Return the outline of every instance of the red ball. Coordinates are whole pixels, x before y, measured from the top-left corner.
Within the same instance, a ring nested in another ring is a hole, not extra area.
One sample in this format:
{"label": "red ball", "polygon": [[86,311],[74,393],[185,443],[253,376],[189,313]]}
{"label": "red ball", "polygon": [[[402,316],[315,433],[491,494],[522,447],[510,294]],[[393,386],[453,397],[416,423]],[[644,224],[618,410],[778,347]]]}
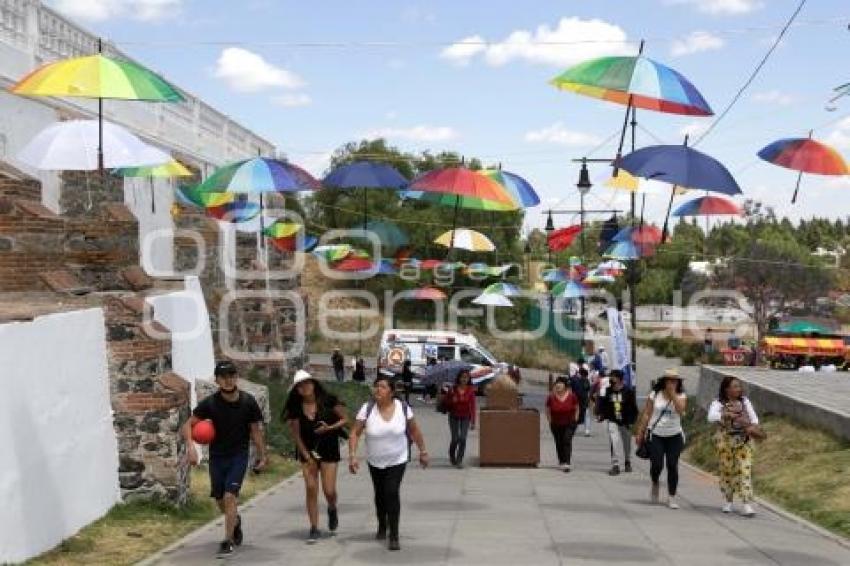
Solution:
{"label": "red ball", "polygon": [[192,439],[199,444],[209,444],[215,439],[215,429],[211,420],[201,420],[192,427]]}

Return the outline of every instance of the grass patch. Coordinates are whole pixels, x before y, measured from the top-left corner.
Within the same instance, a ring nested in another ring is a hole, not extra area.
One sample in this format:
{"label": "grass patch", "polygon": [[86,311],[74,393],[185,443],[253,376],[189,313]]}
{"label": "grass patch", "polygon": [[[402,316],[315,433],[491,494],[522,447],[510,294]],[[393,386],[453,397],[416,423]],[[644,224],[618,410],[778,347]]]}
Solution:
{"label": "grass patch", "polygon": [[[76,535],[64,541],[54,549],[26,563],[30,565],[87,565],[100,564],[119,565],[132,564],[148,556],[219,516],[219,512],[209,494],[209,479],[206,466],[192,470],[190,502],[181,508],[166,503],[148,502],[132,502],[116,505],[106,516],[87,526]],[[261,474],[248,473],[240,499],[244,503],[259,493],[277,484],[297,471],[299,467],[297,463],[277,455],[271,455],[269,467]]]}
{"label": "grass patch", "polygon": [[[842,536],[850,537],[850,483],[846,482],[850,474],[850,444],[826,432],[800,425],[784,417],[768,415],[762,419],[762,425],[768,436],[767,440],[756,445],[754,460],[754,487],[757,495]],[[688,447],[685,453],[686,460],[711,473],[717,473],[717,458],[712,437],[714,429],[689,409],[686,427],[688,434]]]}

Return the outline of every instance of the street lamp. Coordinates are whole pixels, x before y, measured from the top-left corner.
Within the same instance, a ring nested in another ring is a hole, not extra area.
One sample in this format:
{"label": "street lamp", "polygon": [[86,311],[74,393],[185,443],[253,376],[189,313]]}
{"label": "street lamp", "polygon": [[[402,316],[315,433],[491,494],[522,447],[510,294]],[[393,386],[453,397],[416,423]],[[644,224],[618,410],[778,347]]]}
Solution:
{"label": "street lamp", "polygon": [[[551,270],[552,266],[552,249],[548,238],[555,229],[551,210],[549,209],[545,229],[547,236],[548,265]],[[550,293],[549,298],[550,324],[554,305],[554,295]]]}
{"label": "street lamp", "polygon": [[[582,159],[579,179],[577,185],[580,195],[580,223],[581,227],[580,238],[580,247],[582,262],[586,262],[585,217],[585,196],[592,188],[586,159]],[[585,346],[586,320],[586,314],[585,309],[586,305],[584,295],[580,299],[580,310],[581,346],[583,350]]]}

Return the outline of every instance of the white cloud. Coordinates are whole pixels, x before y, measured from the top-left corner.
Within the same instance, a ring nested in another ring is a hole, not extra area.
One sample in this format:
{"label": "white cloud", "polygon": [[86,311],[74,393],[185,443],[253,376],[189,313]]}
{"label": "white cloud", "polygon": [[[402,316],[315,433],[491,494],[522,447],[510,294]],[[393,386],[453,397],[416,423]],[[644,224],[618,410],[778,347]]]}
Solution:
{"label": "white cloud", "polygon": [[459,65],[467,65],[480,54],[490,66],[500,66],[516,60],[523,60],[527,62],[557,66],[569,66],[584,60],[605,55],[636,53],[636,47],[627,43],[627,33],[619,26],[597,19],[585,20],[575,17],[561,18],[555,29],[544,24],[539,26],[534,30],[517,30],[510,33],[503,41],[489,42],[479,35],[469,36],[442,50],[440,56]]}
{"label": "white cloud", "polygon": [[562,122],[557,122],[549,126],[537,130],[527,131],[524,137],[525,142],[538,143],[548,143],[576,147],[588,146],[600,143],[601,141],[598,137],[592,134],[571,130],[565,127]]}
{"label": "white cloud", "polygon": [[55,0],[51,3],[55,9],[72,19],[76,19],[91,22],[99,22],[111,19],[122,18],[128,18],[143,21],[156,21],[176,16],[181,12],[183,5],[183,0]]}
{"label": "white cloud", "polygon": [[312,102],[312,98],[308,95],[304,93],[294,93],[290,94],[285,94],[273,97],[272,100],[275,104],[285,107],[298,107],[310,105]]}
{"label": "white cloud", "polygon": [[679,129],[679,134],[683,137],[687,135],[692,141],[706,131],[709,127],[709,123],[704,121],[695,121],[687,124]]}
{"label": "white cloud", "polygon": [[700,12],[713,15],[740,15],[750,13],[762,8],[764,4],[762,0],[670,0],[670,3],[677,4],[686,4],[694,6]]}
{"label": "white cloud", "polygon": [[682,38],[672,41],[671,50],[672,56],[678,57],[701,52],[719,49],[723,47],[725,43],[723,39],[708,32],[702,31],[695,31]]}
{"label": "white cloud", "polygon": [[460,66],[464,66],[468,65],[474,56],[487,50],[484,38],[479,35],[474,35],[465,38],[443,49],[440,56],[451,61]]}
{"label": "white cloud", "polygon": [[239,47],[230,47],[223,50],[217,62],[214,72],[215,76],[224,80],[234,90],[240,92],[255,92],[271,88],[278,87],[289,89],[298,89],[306,84],[298,75],[268,62],[258,54]]}
{"label": "white cloud", "polygon": [[377,138],[385,138],[402,139],[412,141],[432,142],[452,140],[458,137],[458,133],[452,127],[444,126],[419,125],[406,128],[378,128],[365,133],[363,137],[372,139]]}
{"label": "white cloud", "polygon": [[833,130],[824,140],[824,142],[838,149],[846,150],[850,149],[850,116],[842,120],[835,126]]}
{"label": "white cloud", "polygon": [[752,99],[757,102],[768,104],[773,104],[781,106],[786,106],[791,104],[794,100],[793,96],[778,90],[769,91],[754,93]]}

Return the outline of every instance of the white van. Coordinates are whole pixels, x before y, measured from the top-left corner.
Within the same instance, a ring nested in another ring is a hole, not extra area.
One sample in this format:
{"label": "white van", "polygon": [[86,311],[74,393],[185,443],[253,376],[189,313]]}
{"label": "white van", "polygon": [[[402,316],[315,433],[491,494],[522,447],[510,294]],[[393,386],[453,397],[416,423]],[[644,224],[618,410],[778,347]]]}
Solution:
{"label": "white van", "polygon": [[[384,331],[379,348],[377,368],[380,374],[390,376],[400,373],[404,362],[410,359],[414,374],[423,370],[431,357],[438,361],[457,360],[473,365],[471,372],[473,384],[477,386],[485,384],[507,369],[507,365],[497,361],[495,357],[479,343],[474,335],[452,331],[391,329]],[[414,389],[421,389],[420,381],[414,377]]]}

